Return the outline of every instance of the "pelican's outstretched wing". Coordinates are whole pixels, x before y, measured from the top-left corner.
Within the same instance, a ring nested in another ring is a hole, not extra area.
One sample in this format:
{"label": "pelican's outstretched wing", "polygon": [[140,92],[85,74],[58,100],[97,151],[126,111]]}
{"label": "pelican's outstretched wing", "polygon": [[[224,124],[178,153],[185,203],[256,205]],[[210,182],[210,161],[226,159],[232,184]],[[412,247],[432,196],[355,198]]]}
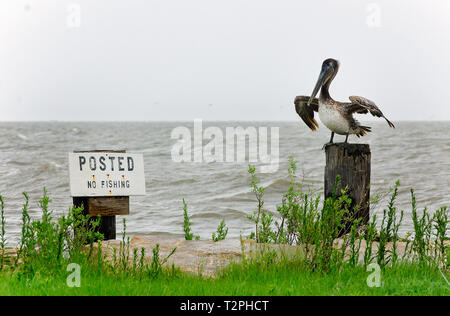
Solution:
{"label": "pelican's outstretched wing", "polygon": [[319,102],[317,98],[314,98],[309,106],[307,104],[310,98],[309,96],[297,96],[294,101],[295,107],[295,109],[298,114],[306,124],[311,130],[315,131],[319,126],[317,122],[314,118],[314,111],[318,111]]}
{"label": "pelican's outstretched wing", "polygon": [[369,112],[374,116],[379,117],[383,117],[387,122],[390,127],[395,128],[394,124],[387,119],[373,101],[367,99],[363,97],[357,96],[350,96],[349,98],[351,102],[351,103],[347,105],[347,109],[348,113],[352,113],[365,114]]}

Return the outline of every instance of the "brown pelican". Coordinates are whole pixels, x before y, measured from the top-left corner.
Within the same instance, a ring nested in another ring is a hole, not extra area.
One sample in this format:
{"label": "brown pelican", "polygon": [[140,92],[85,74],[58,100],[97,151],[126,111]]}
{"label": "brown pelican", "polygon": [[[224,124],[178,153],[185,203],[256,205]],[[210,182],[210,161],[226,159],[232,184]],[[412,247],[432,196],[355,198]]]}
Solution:
{"label": "brown pelican", "polygon": [[[332,132],[329,144],[333,142],[333,138],[335,133],[346,136],[345,142],[347,142],[349,134],[354,134],[359,137],[371,131],[371,127],[361,125],[353,116],[354,113],[361,114],[365,114],[369,112],[374,116],[384,118],[390,127],[395,128],[394,124],[387,119],[375,104],[375,103],[363,97],[357,96],[349,96],[350,102],[339,102],[332,99],[329,93],[329,88],[332,81],[338,72],[339,64],[337,60],[329,58],[323,62],[321,71],[315,87],[310,97],[306,96],[297,96],[294,102],[296,111],[309,128],[314,131],[318,128],[318,124],[314,117],[314,111],[319,113],[320,121]],[[319,99],[315,98],[320,88],[320,94]]]}

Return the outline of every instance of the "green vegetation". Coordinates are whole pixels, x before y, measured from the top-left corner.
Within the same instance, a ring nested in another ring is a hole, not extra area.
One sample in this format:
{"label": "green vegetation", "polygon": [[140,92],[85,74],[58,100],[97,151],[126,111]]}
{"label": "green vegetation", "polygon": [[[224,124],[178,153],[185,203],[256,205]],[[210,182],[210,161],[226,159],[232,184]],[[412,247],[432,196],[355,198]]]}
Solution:
{"label": "green vegetation", "polygon": [[217,231],[217,232],[212,234],[212,240],[215,242],[222,240],[224,240],[226,237],[228,232],[228,228],[226,227],[225,220],[223,219],[218,226]]}
{"label": "green vegetation", "polygon": [[[22,210],[22,234],[19,244],[14,250],[6,247],[4,205],[0,196],[1,221],[0,242],[0,295],[450,295],[450,251],[446,234],[448,227],[448,211],[444,207],[431,214],[425,208],[422,213],[417,210],[415,193],[411,189],[413,233],[400,237],[398,231],[404,217],[404,210],[398,211],[395,204],[400,183],[396,183],[381,222],[377,224],[375,215],[367,225],[351,217],[355,209],[350,209],[351,202],[345,189],[338,193],[335,188],[333,196],[321,202],[320,196],[302,192],[302,185],[295,180],[296,164],[291,158],[289,172],[290,186],[274,214],[264,208],[264,192],[253,166],[249,167],[251,189],[257,199],[257,207],[249,218],[255,225],[255,231],[249,236],[259,243],[254,253],[243,253],[241,262],[231,264],[212,277],[183,272],[167,262],[175,252],[175,248],[165,257],[161,257],[159,245],[153,247],[150,259],[146,257],[145,248],[130,250],[130,240],[126,233],[126,221],[123,219],[123,234],[118,248],[109,253],[102,248],[103,236],[96,231],[101,218],[85,215],[82,208],[72,207],[62,218],[54,219],[49,206],[50,200],[45,190],[39,204],[42,214],[38,220],[29,216],[29,196],[24,193],[25,200]],[[187,210],[187,203],[183,200],[185,239],[194,239]],[[228,230],[223,219],[212,237],[213,241],[225,240]],[[345,225],[349,220],[352,224],[347,233]]]}
{"label": "green vegetation", "polygon": [[271,230],[271,226],[273,222],[273,215],[263,208],[264,204],[264,188],[258,185],[260,181],[256,175],[256,170],[255,166],[249,165],[248,171],[251,176],[250,188],[255,195],[257,202],[257,209],[252,213],[254,214],[248,216],[248,219],[255,223],[255,231],[248,237],[251,239],[255,239],[259,243],[267,243],[272,241],[276,241],[275,237],[275,233]]}
{"label": "green vegetation", "polygon": [[[190,221],[187,210],[187,204],[184,199],[182,200],[183,204],[184,218],[184,223],[183,227],[185,236],[185,240],[192,240],[194,236],[192,232],[191,231],[191,227],[192,223]],[[199,240],[200,238],[201,237],[197,235],[196,237],[195,235],[195,240]]]}
{"label": "green vegetation", "polygon": [[[158,277],[163,271],[163,266],[174,252],[176,248],[165,258],[161,259],[159,255],[159,244],[154,248],[152,261],[148,263],[144,261],[145,249],[140,249],[140,259],[138,255],[139,249],[133,249],[133,258],[130,260],[130,239],[126,235],[126,222],[123,218],[123,232],[118,254],[115,248],[111,260],[106,260],[106,255],[102,251],[102,245],[103,235],[96,231],[100,221],[100,217],[93,217],[83,214],[83,208],[72,207],[67,214],[57,220],[53,219],[52,212],[48,208],[50,200],[45,189],[39,204],[42,214],[42,218],[33,220],[29,215],[29,197],[24,192],[25,202],[22,209],[22,234],[20,242],[16,248],[13,255],[7,255],[2,242],[1,260],[3,264],[1,277],[16,277],[20,281],[30,282],[35,278],[47,280],[55,276],[67,274],[66,268],[73,262],[88,270],[111,275],[129,272],[135,276],[146,275],[152,278]],[[4,233],[2,233],[0,240],[4,240]],[[1,203],[3,213],[4,205]],[[0,202],[4,200],[0,196]]]}
{"label": "green vegetation", "polygon": [[[183,211],[184,217],[183,228],[185,239],[186,240],[193,240],[194,236],[192,232],[191,224],[190,219],[187,210],[187,204],[185,200],[185,199],[182,200],[183,204]],[[215,242],[225,239],[228,233],[228,229],[226,226],[224,218],[219,224],[216,232],[212,234],[212,240]],[[200,236],[198,234],[196,237],[195,235],[195,240],[200,240]]]}
{"label": "green vegetation", "polygon": [[381,273],[381,287],[369,287],[366,280],[370,274],[363,267],[345,268],[338,271],[332,271],[326,274],[320,273],[311,273],[297,265],[286,263],[287,264],[268,265],[263,269],[258,265],[235,265],[218,277],[213,279],[167,270],[156,278],[149,276],[137,276],[131,273],[121,273],[115,274],[107,273],[95,266],[81,266],[81,287],[69,287],[65,282],[70,273],[62,270],[51,276],[37,275],[33,278],[26,281],[18,279],[14,274],[0,274],[0,295],[190,295],[194,296],[213,295],[389,295],[450,295],[450,290],[437,269],[420,267],[416,265],[397,265]]}
{"label": "green vegetation", "polygon": [[4,213],[4,202],[2,197],[0,195],[0,219],[1,223],[0,240],[0,249],[1,255],[0,266],[0,270],[2,270],[4,265],[4,261],[6,244],[6,236],[5,238],[6,233],[5,229],[6,223]]}
{"label": "green vegetation", "polygon": [[[400,183],[396,182],[387,208],[383,212],[383,216],[379,231],[376,226],[376,216],[367,224],[362,224],[361,219],[352,217],[361,206],[356,206],[350,210],[351,200],[347,194],[347,188],[338,193],[339,176],[336,180],[334,192],[330,198],[325,199],[320,207],[320,195],[315,196],[311,193],[303,193],[302,184],[296,181],[296,162],[290,157],[290,166],[288,171],[290,186],[287,193],[283,195],[282,204],[277,207],[278,221],[270,212],[263,208],[264,188],[258,186],[259,180],[256,175],[254,166],[250,166],[248,171],[251,177],[250,186],[255,195],[257,202],[257,208],[249,219],[255,223],[255,232],[248,236],[260,243],[270,243],[296,245],[302,250],[302,263],[312,271],[328,272],[338,270],[347,265],[354,267],[361,265],[366,267],[375,262],[382,268],[399,263],[412,262],[422,265],[433,265],[442,270],[448,270],[450,263],[445,259],[450,247],[445,244],[448,222],[448,212],[446,207],[441,208],[431,215],[424,208],[422,216],[418,215],[415,194],[411,189],[412,207],[412,220],[414,224],[414,234],[409,234],[403,239],[399,236],[399,228],[404,217],[404,210],[398,211],[395,204]],[[398,240],[405,240],[406,248],[400,253],[398,249]],[[362,263],[359,256],[362,245],[366,245]],[[346,233],[347,223],[351,223],[350,231]],[[378,247],[373,248],[376,242]]]}

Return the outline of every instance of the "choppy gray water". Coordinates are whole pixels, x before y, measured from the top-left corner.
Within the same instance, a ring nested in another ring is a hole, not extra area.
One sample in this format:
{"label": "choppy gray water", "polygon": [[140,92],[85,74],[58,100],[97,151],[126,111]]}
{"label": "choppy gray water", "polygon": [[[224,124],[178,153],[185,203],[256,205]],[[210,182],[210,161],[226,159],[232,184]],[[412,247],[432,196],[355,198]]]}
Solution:
{"label": "choppy gray water", "polygon": [[[176,140],[171,139],[171,132],[175,127],[186,126],[193,132],[193,122],[175,123],[159,122],[82,123],[70,122],[1,122],[0,127],[0,192],[6,202],[7,237],[10,244],[15,243],[20,234],[21,210],[24,199],[21,192],[26,191],[31,196],[32,216],[39,216],[38,201],[45,185],[53,201],[51,206],[56,215],[66,213],[71,203],[68,170],[68,152],[75,150],[108,149],[123,149],[144,155],[147,195],[143,197],[131,197],[130,214],[127,218],[127,230],[130,234],[163,233],[182,235],[182,198],[186,199],[192,219],[194,233],[200,235],[202,239],[209,239],[222,218],[226,219],[230,238],[248,234],[254,228],[245,215],[252,213],[256,205],[254,197],[249,188],[248,163],[177,163],[172,161],[171,154],[172,147]],[[406,213],[403,232],[412,230],[410,215],[410,187],[415,188],[419,208],[427,206],[431,210],[444,206],[450,206],[450,122],[396,122],[396,130],[391,129],[383,122],[367,122],[373,129],[373,133],[361,139],[352,136],[349,141],[370,143],[372,153],[372,195],[386,193],[398,178],[402,183],[398,204]],[[329,131],[321,125],[318,132],[311,132],[302,122],[204,122],[202,127],[217,126],[225,133],[225,128],[241,126],[269,127],[276,126],[280,128],[280,166],[277,172],[270,174],[259,174],[266,189],[266,208],[274,211],[288,187],[287,174],[288,156],[292,154],[298,163],[298,174],[309,188],[320,190],[322,186],[325,160],[322,145],[329,140]],[[372,207],[371,212],[380,213],[387,204],[383,203]],[[343,141],[343,136],[336,135],[335,141]],[[121,226],[119,217],[117,225],[120,232]]]}

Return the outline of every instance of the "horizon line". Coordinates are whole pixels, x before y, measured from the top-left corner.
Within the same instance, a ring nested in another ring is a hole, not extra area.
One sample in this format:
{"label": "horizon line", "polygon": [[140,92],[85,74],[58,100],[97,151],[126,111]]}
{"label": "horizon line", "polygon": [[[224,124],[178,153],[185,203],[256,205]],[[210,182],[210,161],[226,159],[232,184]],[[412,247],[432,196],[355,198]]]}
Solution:
{"label": "horizon line", "polygon": [[[153,123],[162,122],[167,123],[188,122],[192,122],[199,119],[206,122],[293,122],[291,123],[301,122],[301,120],[271,120],[267,119],[255,120],[244,120],[240,119],[236,120],[230,119],[225,120],[215,119],[208,119],[194,118],[196,119],[170,120],[57,120],[59,119],[53,120],[0,120],[0,123],[37,123],[41,122],[43,123],[54,122],[81,123],[85,122],[88,123],[92,122],[97,123],[110,123],[114,122],[121,123],[144,123],[148,122]],[[450,122],[450,120],[438,120],[416,119],[409,119],[405,120],[390,120],[396,122]],[[375,122],[380,121],[375,119],[371,119],[369,120],[361,120],[359,121]]]}

